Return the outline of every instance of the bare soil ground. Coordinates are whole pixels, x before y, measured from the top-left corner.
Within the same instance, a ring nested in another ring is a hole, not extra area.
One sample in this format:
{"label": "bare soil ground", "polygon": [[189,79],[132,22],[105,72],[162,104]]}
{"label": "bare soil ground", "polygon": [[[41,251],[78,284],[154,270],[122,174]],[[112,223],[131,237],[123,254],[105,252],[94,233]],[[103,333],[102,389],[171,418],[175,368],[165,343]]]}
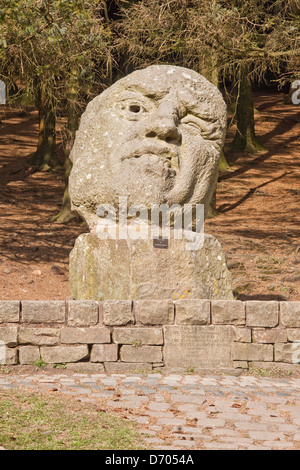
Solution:
{"label": "bare soil ground", "polygon": [[[286,94],[255,93],[257,135],[269,151],[257,154],[232,154],[226,149],[226,155],[234,170],[220,175],[217,196],[218,216],[205,222],[205,231],[217,237],[226,252],[236,297],[242,299],[285,300],[300,300],[300,213],[299,209],[300,195],[300,106],[285,104]],[[36,172],[28,163],[28,159],[35,151],[38,132],[37,111],[31,110],[23,111],[19,108],[12,108],[0,106],[0,300],[63,300],[70,296],[68,281],[68,260],[70,252],[78,235],[87,231],[85,223],[58,224],[50,220],[59,212],[64,190],[63,173]],[[233,127],[226,143],[232,139],[234,131]]]}

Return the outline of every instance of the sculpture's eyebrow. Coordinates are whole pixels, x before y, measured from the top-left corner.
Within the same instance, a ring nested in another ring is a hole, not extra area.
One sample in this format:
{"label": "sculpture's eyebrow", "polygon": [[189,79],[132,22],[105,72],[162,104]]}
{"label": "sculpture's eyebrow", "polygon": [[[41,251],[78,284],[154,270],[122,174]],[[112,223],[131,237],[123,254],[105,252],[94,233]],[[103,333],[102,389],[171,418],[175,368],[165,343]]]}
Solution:
{"label": "sculpture's eyebrow", "polygon": [[129,91],[138,93],[143,95],[144,96],[158,100],[163,98],[168,94],[169,90],[170,89],[162,90],[157,90],[157,88],[152,87],[148,84],[139,83],[137,84],[129,84],[126,86],[126,90]]}
{"label": "sculpture's eyebrow", "polygon": [[214,109],[210,109],[210,103],[206,100],[204,96],[203,97],[199,96],[200,95],[195,96],[195,92],[191,92],[186,90],[181,90],[183,91],[178,93],[178,98],[180,102],[184,107],[187,112],[201,119],[213,124],[218,124],[220,120],[215,114]]}
{"label": "sculpture's eyebrow", "polygon": [[219,118],[213,117],[211,113],[210,112],[199,107],[194,107],[188,106],[187,109],[189,111],[195,116],[199,118],[212,124],[218,124],[219,122]]}

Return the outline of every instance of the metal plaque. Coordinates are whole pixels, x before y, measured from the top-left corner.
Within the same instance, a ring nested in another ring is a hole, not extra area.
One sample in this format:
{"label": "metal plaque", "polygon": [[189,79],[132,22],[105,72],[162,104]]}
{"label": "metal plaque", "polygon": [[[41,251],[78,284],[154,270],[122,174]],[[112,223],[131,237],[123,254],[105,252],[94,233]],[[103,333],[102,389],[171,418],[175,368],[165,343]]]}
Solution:
{"label": "metal plaque", "polygon": [[158,238],[153,240],[153,244],[154,248],[160,248],[167,249],[169,246],[168,239]]}

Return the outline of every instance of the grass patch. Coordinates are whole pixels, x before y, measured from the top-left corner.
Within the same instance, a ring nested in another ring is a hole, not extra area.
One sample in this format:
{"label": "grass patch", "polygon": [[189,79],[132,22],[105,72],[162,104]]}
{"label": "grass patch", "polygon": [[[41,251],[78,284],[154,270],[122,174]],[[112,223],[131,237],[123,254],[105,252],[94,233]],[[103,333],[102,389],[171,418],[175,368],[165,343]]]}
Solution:
{"label": "grass patch", "polygon": [[259,368],[255,369],[251,369],[246,375],[252,375],[259,378],[260,377],[281,378],[285,378],[298,377],[298,374],[291,370],[283,370],[279,368],[273,367],[275,368],[267,369]]}
{"label": "grass patch", "polygon": [[45,368],[47,364],[40,358],[40,359],[32,364],[35,366],[43,369]]}
{"label": "grass patch", "polygon": [[53,397],[44,393],[22,393],[9,390],[10,391],[0,391],[0,446],[4,446],[8,450],[123,450],[142,449],[142,441],[136,430],[135,424],[128,421],[97,410],[97,405],[78,402],[68,397]]}

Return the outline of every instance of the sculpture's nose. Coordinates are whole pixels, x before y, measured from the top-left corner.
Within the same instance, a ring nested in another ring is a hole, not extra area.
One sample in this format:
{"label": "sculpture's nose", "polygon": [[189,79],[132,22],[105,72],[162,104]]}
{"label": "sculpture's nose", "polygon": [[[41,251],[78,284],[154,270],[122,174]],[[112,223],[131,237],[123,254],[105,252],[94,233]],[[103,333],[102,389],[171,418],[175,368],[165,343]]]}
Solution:
{"label": "sculpture's nose", "polygon": [[158,108],[156,112],[152,115],[147,125],[145,136],[151,138],[155,137],[159,139],[163,140],[168,143],[179,144],[181,141],[181,134],[178,127],[179,121],[177,112],[176,108],[172,103],[168,102],[163,102]]}

